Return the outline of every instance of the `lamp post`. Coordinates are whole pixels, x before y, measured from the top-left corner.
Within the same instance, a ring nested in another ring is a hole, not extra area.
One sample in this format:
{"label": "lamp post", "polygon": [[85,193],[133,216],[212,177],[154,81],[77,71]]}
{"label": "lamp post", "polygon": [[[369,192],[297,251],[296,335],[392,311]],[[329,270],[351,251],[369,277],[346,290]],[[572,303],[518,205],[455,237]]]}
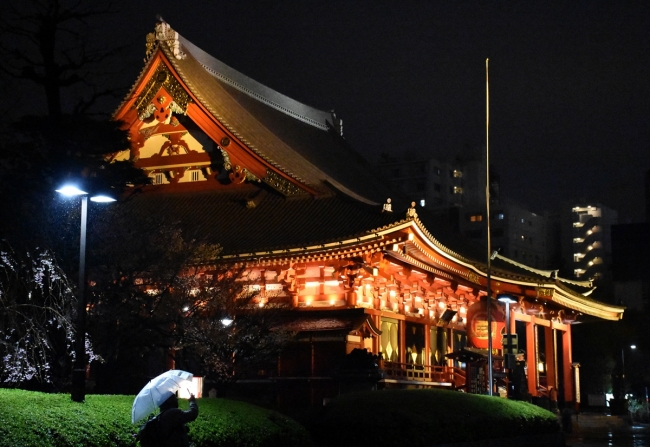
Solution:
{"label": "lamp post", "polygon": [[[625,347],[621,347],[621,383],[622,387],[623,399],[627,398],[626,397],[625,370],[625,358],[624,353]],[[637,345],[633,344],[628,347],[632,350],[636,349],[636,346]]]}
{"label": "lamp post", "polygon": [[[75,347],[75,359],[72,376],[72,382],[71,399],[76,402],[83,402],[85,399],[85,375],[86,353],[85,344],[86,323],[85,273],[86,233],[87,221],[88,193],[79,189],[75,186],[67,185],[55,191],[61,194],[68,197],[80,196],[81,200],[80,233],[80,246],[78,284],[77,297],[77,313]],[[91,201],[102,203],[116,201],[113,198],[103,195],[95,195],[90,198]]]}
{"label": "lamp post", "polygon": [[511,372],[514,366],[514,354],[511,352],[512,346],[511,321],[510,304],[518,302],[509,295],[504,294],[497,295],[497,300],[505,304],[506,308],[506,336],[505,365],[508,371],[508,387],[507,389],[508,397],[512,397],[511,386],[512,388],[512,381]]}

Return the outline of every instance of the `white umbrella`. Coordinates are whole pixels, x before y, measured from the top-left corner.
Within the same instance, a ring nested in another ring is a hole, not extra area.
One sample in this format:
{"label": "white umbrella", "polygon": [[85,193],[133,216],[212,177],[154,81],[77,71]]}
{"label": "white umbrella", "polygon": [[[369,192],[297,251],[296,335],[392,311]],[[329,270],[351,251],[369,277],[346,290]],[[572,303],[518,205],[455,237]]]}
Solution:
{"label": "white umbrella", "polygon": [[179,389],[184,385],[189,385],[193,377],[193,374],[182,370],[170,370],[149,381],[149,383],[139,392],[134,401],[132,407],[132,424],[156,411],[156,409]]}

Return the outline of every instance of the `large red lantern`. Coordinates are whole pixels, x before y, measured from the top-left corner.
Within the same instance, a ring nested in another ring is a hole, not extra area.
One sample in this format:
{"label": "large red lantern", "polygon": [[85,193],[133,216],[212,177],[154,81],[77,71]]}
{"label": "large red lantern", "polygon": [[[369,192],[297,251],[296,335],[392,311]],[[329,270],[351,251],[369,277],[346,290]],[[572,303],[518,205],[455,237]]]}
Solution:
{"label": "large red lantern", "polygon": [[[487,306],[487,301],[484,296],[481,300],[476,302],[470,306],[467,311],[467,320],[466,324],[468,340],[471,347],[482,349],[488,349],[488,343]],[[492,301],[490,309],[490,317],[492,329],[492,349],[502,349],[501,335],[505,329],[505,322],[504,313],[496,303]]]}

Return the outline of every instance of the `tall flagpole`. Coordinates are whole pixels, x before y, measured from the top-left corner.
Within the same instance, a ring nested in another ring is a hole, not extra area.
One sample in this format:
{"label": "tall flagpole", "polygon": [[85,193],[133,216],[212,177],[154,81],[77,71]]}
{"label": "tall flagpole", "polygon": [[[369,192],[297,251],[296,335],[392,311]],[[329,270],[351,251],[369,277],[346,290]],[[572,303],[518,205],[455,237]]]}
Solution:
{"label": "tall flagpole", "polygon": [[489,157],[489,59],[486,59],[486,210],[487,232],[487,298],[486,296],[487,310],[488,350],[488,395],[493,396],[493,367],[492,344],[491,307],[491,259],[492,261],[491,244],[490,217],[490,194]]}

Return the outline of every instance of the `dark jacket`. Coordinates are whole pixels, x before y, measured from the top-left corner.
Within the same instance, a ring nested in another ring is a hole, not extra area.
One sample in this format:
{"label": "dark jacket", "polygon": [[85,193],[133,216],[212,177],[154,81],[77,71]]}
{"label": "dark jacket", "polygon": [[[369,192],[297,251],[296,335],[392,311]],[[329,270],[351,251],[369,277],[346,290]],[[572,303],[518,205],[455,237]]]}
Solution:
{"label": "dark jacket", "polygon": [[161,406],[161,413],[159,417],[161,424],[164,439],[166,439],[165,447],[188,447],[190,444],[188,435],[189,429],[185,424],[193,421],[198,417],[199,411],[196,401],[193,396],[189,402],[189,409],[185,411],[177,408],[177,402],[175,407]]}

